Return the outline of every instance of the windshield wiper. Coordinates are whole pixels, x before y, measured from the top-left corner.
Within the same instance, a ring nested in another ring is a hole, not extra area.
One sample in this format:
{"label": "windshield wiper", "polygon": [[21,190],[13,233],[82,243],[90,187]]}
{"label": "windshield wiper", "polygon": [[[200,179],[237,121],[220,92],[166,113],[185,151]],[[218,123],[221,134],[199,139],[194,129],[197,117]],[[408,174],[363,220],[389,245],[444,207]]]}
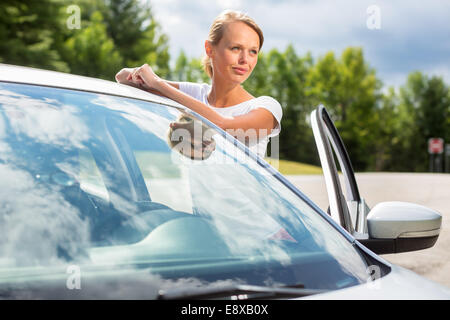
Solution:
{"label": "windshield wiper", "polygon": [[162,300],[193,299],[227,299],[238,300],[265,299],[303,297],[326,292],[329,290],[299,288],[279,287],[269,287],[261,286],[236,284],[236,285],[217,286],[185,288],[180,288],[165,290],[160,290],[157,299]]}

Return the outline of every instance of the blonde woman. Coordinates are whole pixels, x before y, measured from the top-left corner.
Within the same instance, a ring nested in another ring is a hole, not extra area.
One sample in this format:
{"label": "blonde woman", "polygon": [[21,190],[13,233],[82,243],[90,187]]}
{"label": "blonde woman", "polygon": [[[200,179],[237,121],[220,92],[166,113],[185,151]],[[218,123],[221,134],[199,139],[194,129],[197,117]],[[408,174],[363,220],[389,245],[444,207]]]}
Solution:
{"label": "blonde woman", "polygon": [[227,10],[221,13],[214,21],[211,27],[208,38],[205,42],[205,52],[204,67],[211,79],[211,85],[185,82],[170,82],[158,77],[147,64],[137,68],[129,68],[123,69],[115,76],[118,82],[133,85],[149,91],[155,92],[176,101],[201,115],[244,142],[260,156],[264,156],[269,138],[278,135],[281,129],[282,108],[276,100],[268,96],[254,97],[241,86],[250,75],[258,62],[258,54],[263,44],[264,39],[262,31],[252,18],[240,12]]}

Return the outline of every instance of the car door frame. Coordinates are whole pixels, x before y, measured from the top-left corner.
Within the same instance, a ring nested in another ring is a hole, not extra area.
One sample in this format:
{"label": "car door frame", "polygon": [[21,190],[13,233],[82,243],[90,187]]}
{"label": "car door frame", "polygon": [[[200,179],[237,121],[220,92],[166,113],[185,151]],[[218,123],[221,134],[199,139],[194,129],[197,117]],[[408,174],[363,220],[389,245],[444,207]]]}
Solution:
{"label": "car door frame", "polygon": [[[311,123],[318,152],[324,174],[327,191],[330,204],[329,208],[331,217],[348,232],[356,238],[367,238],[367,223],[366,218],[370,209],[360,195],[353,168],[349,155],[341,138],[329,114],[323,105],[319,105],[311,114]],[[339,172],[336,165],[336,161],[338,162],[342,173],[342,179],[346,188],[346,197],[341,186],[341,180],[339,176]]]}

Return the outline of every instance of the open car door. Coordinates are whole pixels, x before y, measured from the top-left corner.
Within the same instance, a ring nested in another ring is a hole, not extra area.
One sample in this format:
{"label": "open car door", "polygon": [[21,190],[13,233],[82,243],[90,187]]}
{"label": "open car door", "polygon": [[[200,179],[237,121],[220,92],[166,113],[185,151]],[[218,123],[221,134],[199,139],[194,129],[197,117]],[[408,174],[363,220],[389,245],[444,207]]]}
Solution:
{"label": "open car door", "polygon": [[[313,132],[325,178],[330,207],[329,208],[331,217],[352,235],[365,234],[367,230],[366,217],[369,210],[359,192],[351,162],[342,140],[329,115],[324,106],[320,105],[317,109],[312,112],[311,116]],[[343,176],[343,181],[345,185],[346,195],[344,195],[341,185],[337,163],[338,163]]]}
{"label": "open car door", "polygon": [[[399,202],[383,202],[370,209],[360,195],[350,159],[344,144],[325,107],[321,105],[311,113],[311,120],[313,132],[325,179],[329,202],[329,213],[334,220],[359,241],[376,253],[394,253],[424,249],[433,246],[439,235],[442,218],[440,214],[431,209],[411,203]],[[341,182],[345,185],[345,195],[342,189]]]}

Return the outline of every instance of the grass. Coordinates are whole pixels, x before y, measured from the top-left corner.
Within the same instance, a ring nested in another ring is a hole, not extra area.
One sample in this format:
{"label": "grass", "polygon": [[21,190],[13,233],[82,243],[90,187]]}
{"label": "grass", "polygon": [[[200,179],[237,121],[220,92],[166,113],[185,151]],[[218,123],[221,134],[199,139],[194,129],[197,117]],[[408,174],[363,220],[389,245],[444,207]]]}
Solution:
{"label": "grass", "polygon": [[317,166],[296,162],[293,161],[272,159],[267,157],[265,160],[280,172],[284,175],[306,175],[323,174],[322,168]]}

